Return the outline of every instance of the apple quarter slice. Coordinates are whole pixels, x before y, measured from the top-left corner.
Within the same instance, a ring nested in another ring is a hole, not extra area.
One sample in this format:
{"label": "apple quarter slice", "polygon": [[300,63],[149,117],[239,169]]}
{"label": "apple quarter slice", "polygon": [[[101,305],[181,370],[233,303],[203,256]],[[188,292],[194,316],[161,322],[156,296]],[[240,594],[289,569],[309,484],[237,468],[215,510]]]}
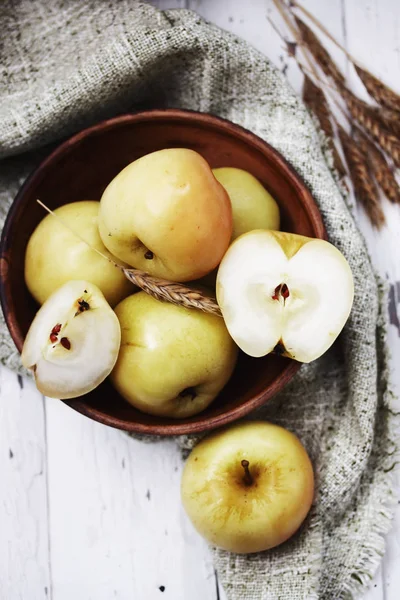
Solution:
{"label": "apple quarter slice", "polygon": [[333,343],[341,331],[351,311],[354,293],[353,276],[348,262],[338,249],[328,242],[288,233],[256,230],[241,236],[230,246],[219,267],[217,279],[217,299],[228,329],[233,339],[243,351],[251,356],[258,357],[266,355],[278,346],[282,353],[301,362],[309,362],[321,356]]}
{"label": "apple quarter slice", "polygon": [[96,387],[109,375],[115,364],[119,353],[121,333],[118,318],[107,302],[98,287],[84,280],[74,280],[66,283],[56,290],[45,302],[36,314],[25,340],[21,357],[22,363],[26,368],[33,370],[37,387],[45,395],[61,399],[69,399],[88,393]]}

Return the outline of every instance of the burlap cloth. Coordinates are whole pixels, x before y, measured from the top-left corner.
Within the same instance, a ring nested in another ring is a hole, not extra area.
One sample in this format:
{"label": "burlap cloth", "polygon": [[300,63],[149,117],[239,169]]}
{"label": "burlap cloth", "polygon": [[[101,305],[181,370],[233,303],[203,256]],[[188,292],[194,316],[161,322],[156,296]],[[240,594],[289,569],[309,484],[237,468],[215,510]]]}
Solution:
{"label": "burlap cloth", "polygon": [[[385,341],[385,303],[362,238],[326,162],[318,134],[306,109],[283,77],[264,56],[242,41],[185,10],[160,12],[150,6],[134,1],[3,0],[0,4],[1,44],[0,152],[1,158],[0,190],[2,219],[25,176],[54,143],[83,127],[117,113],[152,106],[184,107],[217,114],[250,129],[276,147],[294,165],[311,189],[323,215],[330,240],[348,257],[355,279],[355,302],[350,319],[336,346],[317,362],[304,367],[288,388],[256,415],[282,424],[298,434],[312,457],[317,479],[317,492],[312,512],[300,533],[276,550],[246,557],[214,551],[216,568],[230,600],[298,600],[350,598],[362,595],[384,552],[384,535],[390,527],[391,469],[394,463],[393,418],[391,413]],[[1,361],[18,370],[18,358],[3,322],[1,326]],[[185,446],[190,440],[179,440]]]}

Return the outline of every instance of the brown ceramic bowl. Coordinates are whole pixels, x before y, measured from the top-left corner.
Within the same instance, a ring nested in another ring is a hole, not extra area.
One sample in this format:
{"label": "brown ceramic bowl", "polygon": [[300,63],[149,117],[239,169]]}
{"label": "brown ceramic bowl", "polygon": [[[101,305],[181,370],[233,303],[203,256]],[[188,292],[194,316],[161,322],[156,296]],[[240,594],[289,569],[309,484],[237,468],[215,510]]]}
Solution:
{"label": "brown ceramic bowl", "polygon": [[[100,199],[102,192],[115,175],[129,163],[146,154],[163,148],[176,147],[190,148],[200,153],[213,168],[225,166],[240,167],[255,175],[279,203],[282,217],[282,230],[324,239],[326,234],[319,210],[305,184],[279,153],[257,136],[234,124],[211,115],[174,109],[149,111],[121,116],[100,123],[77,134],[57,148],[30,176],[19,192],[8,214],[1,240],[0,285],[1,303],[7,324],[17,348],[21,351],[25,335],[38,307],[28,292],[24,280],[24,259],[27,242],[35,227],[45,215],[42,208],[36,203],[37,197],[53,209],[67,203],[84,199]],[[124,401],[107,381],[90,394],[66,403],[83,414],[102,423],[131,432],[165,435],[187,434],[205,431],[238,419],[263,404],[286,385],[300,367],[299,363],[272,354],[261,359],[253,359],[241,354],[232,378],[217,399],[203,412],[188,419],[176,420],[147,415],[137,410]]]}

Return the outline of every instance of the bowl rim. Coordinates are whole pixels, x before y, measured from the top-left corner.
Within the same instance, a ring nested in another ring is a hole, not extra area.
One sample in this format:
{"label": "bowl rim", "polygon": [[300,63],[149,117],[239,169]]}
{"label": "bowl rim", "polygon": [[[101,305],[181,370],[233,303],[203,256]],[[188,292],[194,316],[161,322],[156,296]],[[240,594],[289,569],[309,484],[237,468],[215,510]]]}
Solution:
{"label": "bowl rim", "polygon": [[[318,207],[308,187],[301,177],[280,152],[254,133],[239,125],[217,115],[186,109],[172,108],[146,110],[123,114],[101,121],[74,134],[56,147],[31,173],[20,188],[11,205],[5,220],[0,242],[0,301],[6,323],[11,336],[19,352],[21,353],[24,339],[11,307],[13,303],[8,281],[8,253],[11,246],[10,233],[16,213],[27,192],[41,181],[46,174],[47,169],[60,159],[66,150],[88,137],[98,135],[109,129],[133,123],[166,119],[183,121],[189,123],[195,122],[216,128],[233,137],[239,136],[241,140],[265,154],[265,150],[299,194],[300,203],[305,204],[304,197],[307,197],[307,213],[316,233],[316,237],[327,240],[327,233]],[[218,415],[212,417],[198,413],[196,421],[185,423],[178,421],[161,425],[134,422],[108,415],[95,407],[89,405],[83,400],[63,400],[64,403],[80,413],[103,424],[132,433],[149,435],[172,436],[205,432],[238,420],[264,404],[288,383],[301,367],[301,363],[288,359],[289,363],[269,387],[240,405]]]}

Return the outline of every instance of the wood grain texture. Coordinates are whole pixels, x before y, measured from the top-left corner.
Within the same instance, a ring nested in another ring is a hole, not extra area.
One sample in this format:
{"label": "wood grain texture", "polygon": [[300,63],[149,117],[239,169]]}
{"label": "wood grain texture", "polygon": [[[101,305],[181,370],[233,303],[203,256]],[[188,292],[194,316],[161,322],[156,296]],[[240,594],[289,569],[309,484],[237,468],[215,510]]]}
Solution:
{"label": "wood grain texture", "polygon": [[[217,600],[214,574],[207,548],[186,521],[177,502],[181,464],[178,452],[170,441],[148,446],[128,439],[121,433],[93,423],[54,401],[48,401],[47,408],[50,520],[47,516],[44,476],[36,477],[34,487],[27,491],[38,466],[39,447],[45,453],[44,415],[40,397],[32,387],[25,387],[21,396],[15,375],[3,369],[0,378],[0,463],[3,484],[0,489],[0,598],[7,600],[46,600],[45,589],[52,600],[109,600],[113,598],[135,600]],[[366,58],[367,66],[398,92],[400,61],[400,10],[397,0],[303,0],[305,4],[356,57]],[[267,21],[268,14],[282,27],[270,0],[153,0],[161,8],[190,7],[215,23],[240,35],[266,54],[286,73],[295,89],[300,93],[301,77],[294,63],[288,63],[281,41]],[[399,208],[384,201],[387,226],[380,234],[373,232],[361,211],[356,213],[378,270],[391,286],[391,323],[388,340],[392,350],[397,389],[400,393],[400,259],[398,245],[400,234]],[[400,585],[400,510],[393,530],[387,539],[387,551],[382,565],[363,600],[398,600]],[[11,441],[23,445],[26,459],[23,468],[14,472],[9,465],[8,450]],[[343,69],[351,73],[353,89],[367,96],[363,86],[359,87],[354,73],[338,50],[326,40],[326,45]],[[50,532],[50,553],[53,581],[51,590],[47,536]],[[38,553],[34,553],[36,538],[40,540]],[[219,590],[219,599],[225,600],[224,592]],[[25,571],[31,575],[28,587]]]}
{"label": "wood grain texture", "polygon": [[16,375],[1,366],[0,373],[0,472],[1,476],[0,493],[0,598],[6,600],[40,600],[51,596],[51,582],[47,490],[47,447],[45,431],[45,418],[43,398],[32,383],[18,379]]}
{"label": "wood grain texture", "polygon": [[[367,65],[371,71],[398,92],[400,75],[400,10],[398,5],[390,2],[374,2],[370,0],[364,3],[355,0],[344,3],[344,17],[347,24],[347,47],[351,54],[362,59],[365,55],[365,40],[373,40],[373,52],[368,53]],[[400,235],[400,213],[398,208],[384,198],[383,204],[388,226],[378,235],[372,231],[364,216],[360,213],[359,218],[360,226],[364,234],[375,265],[382,276],[388,283],[391,289],[391,325],[389,329],[389,343],[391,349],[395,391],[400,398],[400,331],[396,321],[400,312],[400,294],[398,293],[400,285],[400,255],[398,243],[396,243]],[[399,562],[400,558],[400,506],[398,505],[392,530],[386,539],[386,551],[381,570],[383,594],[384,600],[397,600],[399,596],[400,582]],[[367,97],[364,87],[357,77],[353,69],[350,69],[351,84],[354,91]],[[397,470],[397,480],[396,497],[400,499],[400,478]],[[394,403],[393,409],[398,412],[400,408],[400,400]]]}
{"label": "wood grain texture", "polygon": [[165,597],[180,600],[209,598],[214,600],[214,572],[206,546],[192,528],[183,512],[179,499],[179,486],[182,464],[180,452],[173,441],[148,444],[129,438],[126,434],[86,419],[57,400],[47,399],[47,417],[50,511],[53,593],[54,600],[108,600],[112,599],[125,600],[138,599],[155,600],[163,597],[159,587],[164,587]]}

